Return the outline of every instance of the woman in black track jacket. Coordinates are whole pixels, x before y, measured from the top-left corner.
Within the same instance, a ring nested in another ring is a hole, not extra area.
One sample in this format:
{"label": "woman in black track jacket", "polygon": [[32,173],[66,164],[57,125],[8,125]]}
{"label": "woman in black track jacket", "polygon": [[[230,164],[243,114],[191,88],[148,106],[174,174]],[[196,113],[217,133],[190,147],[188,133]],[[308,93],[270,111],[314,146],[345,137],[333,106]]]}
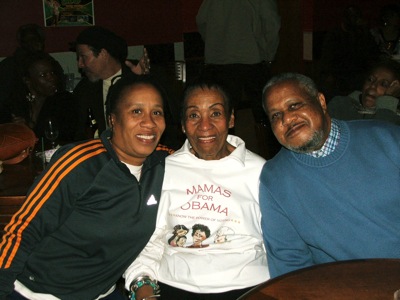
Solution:
{"label": "woman in black track jacket", "polygon": [[167,148],[158,146],[159,140],[165,128],[163,105],[165,98],[161,88],[148,76],[137,78],[122,78],[111,88],[108,97],[108,109],[111,128],[102,133],[101,138],[64,146],[56,152],[47,168],[37,179],[28,193],[26,201],[7,226],[0,247],[0,297],[11,293],[11,298],[22,295],[29,299],[50,299],[38,297],[37,292],[62,299],[115,299],[113,290],[115,283],[124,271],[145,246],[154,230],[164,171],[164,160],[168,153]]}

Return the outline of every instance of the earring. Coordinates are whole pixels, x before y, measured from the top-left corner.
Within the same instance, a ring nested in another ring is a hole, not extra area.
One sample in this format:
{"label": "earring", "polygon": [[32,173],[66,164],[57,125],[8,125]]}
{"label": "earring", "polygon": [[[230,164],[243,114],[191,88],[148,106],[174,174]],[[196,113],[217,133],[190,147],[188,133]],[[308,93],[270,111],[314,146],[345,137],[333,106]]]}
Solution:
{"label": "earring", "polygon": [[31,103],[35,101],[36,96],[32,94],[29,92],[28,93],[26,96],[27,101]]}

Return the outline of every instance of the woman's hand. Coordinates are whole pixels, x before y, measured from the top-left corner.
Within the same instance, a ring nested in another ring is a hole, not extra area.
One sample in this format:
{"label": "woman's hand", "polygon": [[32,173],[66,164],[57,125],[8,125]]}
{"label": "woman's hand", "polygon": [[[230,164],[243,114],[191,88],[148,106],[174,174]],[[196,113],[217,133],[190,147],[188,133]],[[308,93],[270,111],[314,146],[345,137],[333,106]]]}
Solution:
{"label": "woman's hand", "polygon": [[377,97],[376,100],[376,109],[387,109],[392,111],[396,113],[400,95],[400,83],[398,80],[394,80],[391,84],[387,89],[384,96],[392,96],[390,97]]}
{"label": "woman's hand", "polygon": [[385,93],[385,95],[393,96],[394,97],[399,98],[400,96],[400,84],[399,80],[394,80],[391,84],[387,89]]}
{"label": "woman's hand", "polygon": [[140,300],[150,296],[154,295],[154,293],[153,288],[149,285],[144,285],[138,289],[135,294],[136,300]]}
{"label": "woman's hand", "polygon": [[125,63],[131,70],[134,73],[138,75],[148,74],[150,71],[150,60],[148,56],[147,50],[148,49],[144,48],[143,53],[143,55],[139,61],[138,64],[135,65],[131,62],[127,60]]}

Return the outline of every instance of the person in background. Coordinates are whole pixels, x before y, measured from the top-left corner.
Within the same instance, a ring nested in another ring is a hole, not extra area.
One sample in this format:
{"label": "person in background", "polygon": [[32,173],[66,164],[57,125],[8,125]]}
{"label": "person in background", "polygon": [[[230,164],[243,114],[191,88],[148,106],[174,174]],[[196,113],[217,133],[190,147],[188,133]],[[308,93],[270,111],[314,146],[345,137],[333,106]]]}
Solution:
{"label": "person in background", "polygon": [[84,75],[73,91],[79,105],[78,120],[78,128],[75,139],[80,140],[88,138],[85,130],[88,111],[90,107],[98,125],[98,133],[101,134],[108,126],[108,120],[106,120],[105,105],[108,90],[112,83],[113,79],[130,75],[132,72],[136,74],[143,74],[149,72],[149,62],[146,51],[137,66],[130,65],[125,65],[128,52],[127,44],[125,40],[108,29],[98,26],[94,26],[83,30],[76,38],[76,51],[78,62],[78,66]]}
{"label": "person in background", "polygon": [[384,59],[375,63],[368,72],[361,91],[355,91],[347,96],[335,96],[328,104],[328,111],[331,117],[344,120],[367,119],[379,119],[388,121],[400,125],[400,112],[398,108],[400,93],[400,63],[391,59]]}
{"label": "person in background", "polygon": [[59,78],[56,71],[58,62],[47,53],[41,52],[36,52],[26,55],[22,63],[22,68],[21,73],[24,86],[13,91],[8,102],[5,106],[9,121],[17,123],[23,123],[29,126],[35,133],[38,138],[45,138],[45,133],[46,123],[50,117],[56,121],[59,132],[58,140],[65,142],[69,142],[73,141],[76,130],[76,122],[77,104],[73,95],[64,89],[63,78]]}
{"label": "person in background", "polygon": [[155,151],[165,127],[164,111],[163,106],[166,99],[162,88],[149,76],[134,78],[130,76],[121,79],[110,88],[107,111],[109,115],[111,128],[103,132],[100,138],[66,145],[57,150],[46,169],[38,177],[28,193],[25,203],[6,227],[0,248],[0,298],[10,293],[9,299],[126,299],[115,289],[115,284],[125,270],[145,246],[154,231],[163,180],[165,158],[169,153],[161,146]]}
{"label": "person in background", "polygon": [[395,3],[386,5],[381,8],[379,20],[379,25],[371,29],[371,32],[378,46],[380,51],[383,55],[400,61],[400,5]]}
{"label": "person in background", "polygon": [[379,56],[379,50],[363,17],[363,13],[360,7],[353,5],[349,5],[344,9],[341,17],[339,17],[340,23],[338,26],[327,32],[323,40],[321,51],[321,57],[317,64],[317,76],[318,84],[328,100],[337,95],[346,95],[350,93],[361,86],[366,72],[370,63],[377,60]]}
{"label": "person in background", "polygon": [[[5,108],[6,103],[10,101],[10,97],[13,92],[24,87],[23,77],[22,73],[24,69],[23,63],[27,55],[37,52],[43,52],[45,47],[45,34],[43,28],[36,24],[26,24],[19,27],[17,31],[17,36],[18,47],[15,51],[12,56],[6,58],[0,62],[0,123],[11,122]],[[59,77],[63,79],[63,70],[60,64],[57,61],[56,68],[56,72]]]}
{"label": "person in background", "polygon": [[[204,75],[222,82],[228,89],[231,95],[235,113],[249,103],[256,125],[256,133],[261,135],[257,137],[261,142],[268,136],[274,139],[273,135],[269,133],[268,120],[261,106],[262,87],[271,75],[271,66],[275,58],[279,42],[279,32],[281,23],[276,0],[238,0],[234,1],[228,0],[205,0],[200,7],[196,19],[198,29],[205,44],[205,64]],[[266,149],[268,153],[259,153],[267,158],[275,153],[270,149]],[[259,148],[264,149],[264,145],[260,143]]]}
{"label": "person in background", "polygon": [[[234,118],[231,100],[225,89],[216,82],[201,78],[189,84],[186,88],[183,96],[182,129],[187,137],[183,147],[167,158],[161,202],[157,218],[157,228],[146,248],[125,272],[125,287],[135,294],[136,300],[149,297],[158,291],[158,279],[162,299],[178,299],[183,300],[202,299],[235,300],[252,287],[269,279],[265,249],[263,243],[260,222],[260,213],[258,199],[259,175],[266,160],[246,149],[245,144],[240,138],[228,134],[228,130],[234,126]],[[176,231],[176,224],[188,229],[185,245],[171,245],[168,240]],[[226,232],[225,239],[216,241],[216,236],[221,234],[221,228]]]}
{"label": "person in background", "polygon": [[298,269],[318,264],[344,260],[372,258],[400,258],[400,127],[386,122],[370,120],[340,121],[329,116],[324,95],[318,91],[314,82],[304,75],[288,73],[273,78],[265,85],[263,98],[265,110],[271,122],[274,134],[283,147],[279,153],[265,164],[260,177],[260,204],[262,216],[262,230],[267,250],[269,269],[273,277]]}

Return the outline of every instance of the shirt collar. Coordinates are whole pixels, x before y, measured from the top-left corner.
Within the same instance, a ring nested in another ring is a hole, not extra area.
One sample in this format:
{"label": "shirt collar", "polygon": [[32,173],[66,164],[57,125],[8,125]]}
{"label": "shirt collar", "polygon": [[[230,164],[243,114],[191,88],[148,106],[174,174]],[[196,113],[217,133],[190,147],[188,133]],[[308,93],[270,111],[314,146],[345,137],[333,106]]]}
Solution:
{"label": "shirt collar", "polygon": [[328,156],[330,154],[334,151],[339,142],[340,136],[340,128],[338,123],[335,119],[331,119],[331,127],[329,135],[323,146],[318,150],[307,153],[307,154],[312,156],[316,158]]}

